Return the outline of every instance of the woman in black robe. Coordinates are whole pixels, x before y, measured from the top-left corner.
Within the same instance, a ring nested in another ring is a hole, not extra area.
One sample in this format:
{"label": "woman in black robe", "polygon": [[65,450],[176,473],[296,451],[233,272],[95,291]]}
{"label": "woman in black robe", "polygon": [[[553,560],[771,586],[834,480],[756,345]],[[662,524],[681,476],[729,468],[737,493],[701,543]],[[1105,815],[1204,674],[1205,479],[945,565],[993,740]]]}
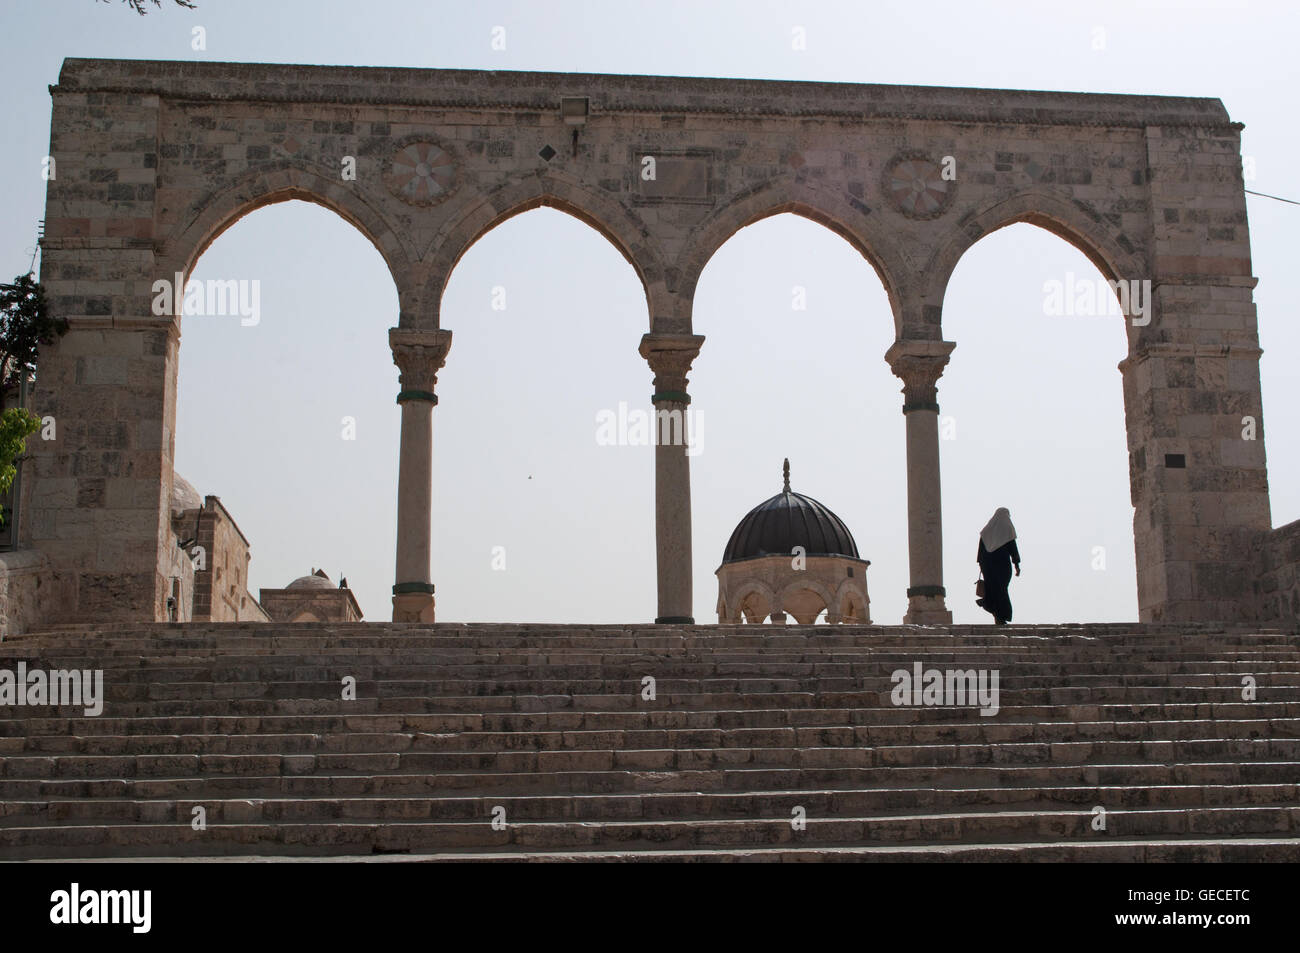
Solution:
{"label": "woman in black robe", "polygon": [[993,615],[997,625],[1004,625],[1012,620],[1012,608],[1008,590],[1014,563],[1014,575],[1020,575],[1020,556],[1016,542],[1016,533],[1007,508],[999,508],[981,532],[977,558],[985,584],[983,598],[977,600],[977,604]]}

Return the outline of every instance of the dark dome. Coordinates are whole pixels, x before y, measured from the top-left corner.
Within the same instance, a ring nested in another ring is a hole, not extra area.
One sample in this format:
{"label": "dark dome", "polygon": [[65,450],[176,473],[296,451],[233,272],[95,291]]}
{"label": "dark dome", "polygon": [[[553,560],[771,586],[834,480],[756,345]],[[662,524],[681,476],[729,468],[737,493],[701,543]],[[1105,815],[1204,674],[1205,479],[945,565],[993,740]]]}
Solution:
{"label": "dark dome", "polygon": [[825,506],[811,497],[791,491],[789,487],[788,464],[786,460],[784,490],[751,510],[740,522],[732,534],[724,552],[723,564],[776,553],[788,557],[795,546],[803,546],[807,555],[827,555],[860,558],[854,539],[843,521]]}

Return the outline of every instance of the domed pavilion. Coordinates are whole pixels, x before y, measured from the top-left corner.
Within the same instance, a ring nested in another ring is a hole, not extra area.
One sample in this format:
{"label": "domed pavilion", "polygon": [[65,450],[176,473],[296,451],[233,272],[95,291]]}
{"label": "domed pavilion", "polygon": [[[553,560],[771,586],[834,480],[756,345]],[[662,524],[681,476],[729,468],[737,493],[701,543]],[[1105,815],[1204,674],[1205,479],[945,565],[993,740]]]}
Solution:
{"label": "domed pavilion", "polygon": [[295,579],[282,589],[261,589],[259,600],[273,621],[294,622],[354,622],[362,620],[362,613],[345,579],[341,579],[337,587],[321,569],[314,569],[312,573]]}
{"label": "domed pavilion", "polygon": [[819,501],[791,490],[788,458],[783,464],[784,490],[760,504],[743,517],[728,541],[721,566],[715,571],[719,582],[718,621],[722,624],[771,622],[784,625],[789,614],[800,624],[813,624],[824,611],[827,623],[870,623],[866,571],[871,562],[860,558],[854,538],[843,521]]}

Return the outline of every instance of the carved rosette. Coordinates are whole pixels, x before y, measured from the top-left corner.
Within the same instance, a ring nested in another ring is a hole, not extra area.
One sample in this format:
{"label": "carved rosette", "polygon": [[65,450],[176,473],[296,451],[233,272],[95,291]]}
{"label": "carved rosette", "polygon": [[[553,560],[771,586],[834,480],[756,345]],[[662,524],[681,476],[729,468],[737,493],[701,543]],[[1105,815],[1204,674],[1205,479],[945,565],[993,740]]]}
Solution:
{"label": "carved rosette", "polygon": [[895,374],[903,381],[904,413],[919,410],[938,411],[937,394],[937,382],[948,362],[956,343],[939,341],[901,341],[895,343],[886,354],[886,360]]}
{"label": "carved rosette", "polygon": [[893,207],[907,217],[922,220],[937,218],[947,211],[955,196],[956,181],[943,178],[942,168],[922,152],[903,152],[892,158],[885,168],[882,178],[882,191]]}
{"label": "carved rosette", "polygon": [[445,199],[455,187],[456,166],[452,157],[441,145],[423,138],[401,142],[384,170],[384,182],[392,193],[409,204],[420,206],[433,205]]}
{"label": "carved rosette", "polygon": [[451,344],[452,332],[445,330],[390,329],[389,340],[394,362],[400,370],[400,392],[397,399],[399,403],[409,400],[424,400],[436,404],[437,400],[435,393],[438,372],[443,366]]}
{"label": "carved rosette", "polygon": [[687,392],[688,380],[687,376],[693,360],[697,357],[704,340],[702,335],[651,334],[643,336],[638,352],[647,360],[654,375],[654,402],[665,402],[690,403],[690,398]]}

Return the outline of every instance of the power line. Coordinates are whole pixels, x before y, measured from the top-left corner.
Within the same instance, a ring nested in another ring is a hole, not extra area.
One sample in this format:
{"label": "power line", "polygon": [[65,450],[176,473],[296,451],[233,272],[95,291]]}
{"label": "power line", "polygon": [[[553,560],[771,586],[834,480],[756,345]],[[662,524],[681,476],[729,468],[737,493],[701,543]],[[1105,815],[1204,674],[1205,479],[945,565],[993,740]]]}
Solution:
{"label": "power line", "polygon": [[1248,194],[1260,196],[1291,204],[1300,205],[1300,201],[1293,200],[1277,196],[1246,189],[1244,191]]}

